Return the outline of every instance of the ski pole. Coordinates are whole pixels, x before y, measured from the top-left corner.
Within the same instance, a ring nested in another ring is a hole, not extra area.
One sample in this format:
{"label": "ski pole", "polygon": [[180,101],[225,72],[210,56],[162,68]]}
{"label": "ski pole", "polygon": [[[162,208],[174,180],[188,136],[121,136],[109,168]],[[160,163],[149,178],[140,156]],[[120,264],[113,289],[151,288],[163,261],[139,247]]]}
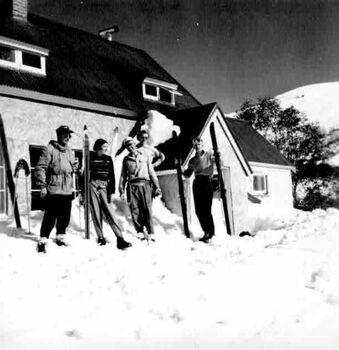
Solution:
{"label": "ski pole", "polygon": [[30,226],[30,212],[29,201],[28,192],[28,188],[27,175],[25,179],[26,181],[26,204],[27,212],[28,228],[28,233],[31,233]]}

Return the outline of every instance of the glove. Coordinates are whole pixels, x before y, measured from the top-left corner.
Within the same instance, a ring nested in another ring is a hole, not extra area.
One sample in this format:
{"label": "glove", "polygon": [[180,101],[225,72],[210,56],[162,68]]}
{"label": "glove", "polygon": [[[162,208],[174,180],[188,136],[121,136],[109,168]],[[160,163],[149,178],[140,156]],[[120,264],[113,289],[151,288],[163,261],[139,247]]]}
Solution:
{"label": "glove", "polygon": [[162,194],[161,189],[160,188],[156,188],[154,195],[155,197],[163,195]]}
{"label": "glove", "polygon": [[47,196],[47,188],[46,187],[42,187],[40,193],[40,198],[43,199]]}
{"label": "glove", "polygon": [[78,196],[79,203],[80,205],[84,205],[84,198],[82,194],[80,192]]}

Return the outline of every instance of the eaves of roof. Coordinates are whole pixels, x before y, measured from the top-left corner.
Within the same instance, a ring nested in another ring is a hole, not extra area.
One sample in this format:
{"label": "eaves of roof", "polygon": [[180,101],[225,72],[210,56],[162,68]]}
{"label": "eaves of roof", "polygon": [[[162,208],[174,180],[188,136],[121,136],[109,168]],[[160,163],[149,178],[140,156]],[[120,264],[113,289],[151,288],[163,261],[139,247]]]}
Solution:
{"label": "eaves of roof", "polygon": [[284,156],[271,144],[261,135],[246,122],[238,119],[232,118],[224,117],[225,123],[227,124],[244,156],[249,163],[257,163],[277,165],[284,166],[291,168],[292,166]]}

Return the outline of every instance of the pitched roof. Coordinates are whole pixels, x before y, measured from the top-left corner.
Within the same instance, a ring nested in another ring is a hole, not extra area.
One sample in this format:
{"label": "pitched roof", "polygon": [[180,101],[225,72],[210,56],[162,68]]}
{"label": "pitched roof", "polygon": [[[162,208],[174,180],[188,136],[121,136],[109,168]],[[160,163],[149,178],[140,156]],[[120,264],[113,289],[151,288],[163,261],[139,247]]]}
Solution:
{"label": "pitched roof", "polygon": [[[56,96],[65,97],[88,102],[127,109],[142,113],[150,109],[156,109],[164,113],[201,105],[198,101],[164,69],[144,51],[113,41],[108,41],[96,35],[80,30],[62,25],[29,13],[29,23],[18,23],[8,18],[0,22],[0,35],[29,44],[49,49],[49,54],[47,58],[46,77],[0,67],[0,85],[9,86]],[[142,94],[142,82],[145,77],[152,78],[178,85],[178,90],[184,96],[176,96],[176,104],[174,108],[168,105],[144,101]]]}
{"label": "pitched roof", "polygon": [[[180,126],[181,132],[177,140],[171,139],[157,147],[165,154],[166,159],[157,170],[166,170],[175,168],[175,164],[174,160],[175,154],[179,154],[184,162],[189,155],[192,148],[191,140],[199,135],[202,131],[209,117],[218,106],[216,103],[209,104],[176,112],[167,117],[173,120],[174,124]],[[288,166],[292,166],[281,154],[277,149],[273,146],[261,135],[246,122],[237,119],[224,117],[224,120],[230,131],[243,156],[247,162],[255,162]]]}
{"label": "pitched roof", "polygon": [[157,170],[164,170],[173,169],[175,166],[174,158],[177,153],[183,161],[187,158],[192,148],[192,144],[191,140],[195,137],[199,136],[212,112],[217,107],[216,103],[213,103],[179,111],[171,115],[166,116],[173,121],[175,125],[179,126],[181,130],[177,140],[171,139],[160,145],[157,148],[165,154],[166,158]]}
{"label": "pitched roof", "polygon": [[247,122],[238,119],[225,117],[223,118],[231,131],[233,136],[245,158],[249,162],[254,162],[271,164],[287,166],[292,166],[283,155],[270,143],[261,135]]}

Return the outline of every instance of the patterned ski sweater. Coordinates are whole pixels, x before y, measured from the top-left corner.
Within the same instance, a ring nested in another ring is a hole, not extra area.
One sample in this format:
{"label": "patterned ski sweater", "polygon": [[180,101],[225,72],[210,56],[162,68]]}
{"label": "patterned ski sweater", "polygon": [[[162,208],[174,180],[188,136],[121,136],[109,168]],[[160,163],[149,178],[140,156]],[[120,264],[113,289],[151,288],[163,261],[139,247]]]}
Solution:
{"label": "patterned ski sweater", "polygon": [[[106,155],[98,156],[96,152],[90,152],[90,180],[99,180],[108,182],[107,189],[108,199],[111,194],[115,193],[115,180],[114,167],[113,162],[111,157]],[[84,180],[82,175],[80,179],[80,185],[82,192],[84,188]]]}

